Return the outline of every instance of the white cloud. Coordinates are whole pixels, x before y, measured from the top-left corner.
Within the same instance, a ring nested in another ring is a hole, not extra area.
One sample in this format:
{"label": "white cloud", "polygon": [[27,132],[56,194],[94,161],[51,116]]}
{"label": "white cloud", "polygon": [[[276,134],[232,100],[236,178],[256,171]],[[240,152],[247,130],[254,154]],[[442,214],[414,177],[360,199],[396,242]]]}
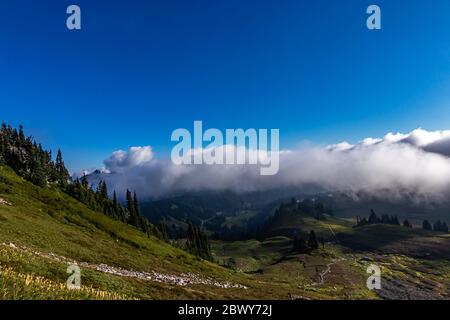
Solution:
{"label": "white cloud", "polygon": [[325,147],[305,147],[294,150],[285,150],[280,152],[280,169],[278,174],[273,176],[260,176],[258,165],[186,165],[176,166],[168,159],[154,159],[151,147],[134,147],[126,151],[116,151],[105,162],[105,168],[116,174],[102,175],[107,181],[111,189],[122,192],[127,188],[137,189],[141,198],[163,196],[176,191],[209,189],[214,190],[229,189],[240,192],[264,190],[288,187],[316,186],[329,190],[352,191],[356,192],[362,190],[393,198],[400,198],[406,194],[414,194],[414,201],[442,200],[449,195],[450,185],[450,131],[437,131],[431,132],[421,129],[417,129],[408,134],[389,133],[382,138],[367,138],[356,144],[342,143]]}
{"label": "white cloud", "polygon": [[104,161],[105,169],[111,172],[122,172],[128,169],[145,164],[153,159],[153,152],[151,146],[145,146],[143,147],[132,147],[127,151],[120,150],[113,152],[109,158]]}

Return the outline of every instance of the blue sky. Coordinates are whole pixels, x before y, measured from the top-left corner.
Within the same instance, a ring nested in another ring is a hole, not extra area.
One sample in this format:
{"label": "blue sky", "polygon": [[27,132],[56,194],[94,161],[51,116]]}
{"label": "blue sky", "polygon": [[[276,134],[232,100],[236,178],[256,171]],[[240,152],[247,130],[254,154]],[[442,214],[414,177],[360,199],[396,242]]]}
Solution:
{"label": "blue sky", "polygon": [[[325,144],[346,140],[353,142],[369,136],[381,136],[390,131],[408,131],[420,127],[432,130],[449,128],[450,114],[450,4],[448,0],[375,1],[353,0],[278,1],[258,0],[198,0],[60,1],[33,1],[15,0],[3,5],[0,14],[0,119],[15,125],[21,124],[48,148],[61,148],[71,171],[98,165],[113,151],[139,145],[152,145],[158,156],[167,156],[173,144],[169,138],[175,128],[192,128],[194,120],[202,120],[206,128],[280,128],[281,146],[286,148],[304,140]],[[366,7],[371,4],[380,5],[382,12],[382,31],[369,31],[366,27]],[[82,31],[66,30],[66,6],[78,4],[82,11]]]}

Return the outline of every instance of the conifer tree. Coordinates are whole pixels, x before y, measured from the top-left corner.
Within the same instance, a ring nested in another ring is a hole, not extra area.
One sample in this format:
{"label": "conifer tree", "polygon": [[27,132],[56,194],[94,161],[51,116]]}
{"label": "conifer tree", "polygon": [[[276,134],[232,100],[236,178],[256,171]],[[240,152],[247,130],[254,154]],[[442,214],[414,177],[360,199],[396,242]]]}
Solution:
{"label": "conifer tree", "polygon": [[369,216],[368,223],[371,224],[375,224],[380,222],[380,220],[377,216],[373,209],[371,211],[371,215]]}
{"label": "conifer tree", "polygon": [[127,188],[126,193],[126,206],[128,213],[129,217],[128,218],[128,222],[130,222],[132,214],[133,216],[134,214],[134,206],[132,197],[131,193]]}
{"label": "conifer tree", "polygon": [[441,231],[442,227],[441,225],[441,221],[439,219],[438,221],[434,223],[433,228],[434,231]]}
{"label": "conifer tree", "polygon": [[112,217],[132,224],[146,232],[151,232],[157,236],[161,236],[154,226],[145,218],[140,216],[139,207],[136,194],[132,197],[131,192],[127,191],[127,210],[120,204],[115,193],[112,200],[109,200],[107,186],[105,181],[100,182],[96,192],[89,184],[86,175],[79,179],[72,181],[68,171],[64,163],[61,150],[58,151],[54,162],[52,159],[52,152],[43,149],[42,145],[37,143],[32,137],[26,137],[23,126],[19,126],[18,130],[9,125],[2,123],[0,127],[0,164],[8,166],[20,176],[38,186],[45,187],[50,183],[55,183],[66,193],[83,203],[91,209],[95,211],[102,211],[106,214]]}
{"label": "conifer tree", "polygon": [[434,231],[439,232],[448,233],[449,231],[448,226],[446,222],[441,222],[439,219],[438,221],[434,223],[433,228]]}
{"label": "conifer tree", "polygon": [[87,189],[89,188],[89,185],[86,174],[84,174],[81,180],[81,183],[84,188]]}
{"label": "conifer tree", "polygon": [[147,234],[149,234],[151,230],[150,224],[148,220],[144,217],[140,216],[139,219],[139,224],[142,231],[143,232]]}
{"label": "conifer tree", "polygon": [[134,191],[133,199],[134,211],[137,216],[140,216],[140,212],[139,205],[137,198],[136,192]]}
{"label": "conifer tree", "polygon": [[397,216],[393,216],[392,219],[392,223],[393,225],[397,225],[400,226],[400,224],[399,220]]}
{"label": "conifer tree", "polygon": [[138,208],[138,204],[134,202],[137,201],[136,197],[131,196],[131,191],[127,190],[126,195],[127,207],[129,215],[129,219],[128,220],[129,224],[130,224],[138,228],[141,228],[140,223],[140,218]]}
{"label": "conifer tree", "polygon": [[212,256],[210,246],[206,234],[204,233],[198,228],[189,223],[188,228],[186,245],[186,249],[191,253],[206,260],[212,260]]}
{"label": "conifer tree", "polygon": [[161,233],[162,237],[164,241],[168,241],[169,239],[167,231],[167,229],[165,221],[161,221],[158,227],[158,228]]}
{"label": "conifer tree", "polygon": [[40,155],[37,153],[33,152],[31,160],[30,169],[30,178],[29,180],[34,184],[38,186],[43,187],[46,185],[46,181],[44,169],[42,164]]}
{"label": "conifer tree", "polygon": [[103,201],[108,200],[108,195],[107,186],[105,181],[101,181],[100,184],[100,199]]}
{"label": "conifer tree", "polygon": [[25,141],[25,137],[23,127],[22,125],[19,125],[18,143],[21,144],[23,144]]}
{"label": "conifer tree", "polygon": [[429,222],[428,220],[424,220],[422,225],[424,230],[432,231],[432,226]]}
{"label": "conifer tree", "polygon": [[57,176],[57,181],[60,187],[64,188],[66,187],[70,177],[68,171],[65,166],[62,157],[62,153],[60,149],[58,149],[57,155],[55,163],[56,174]]}
{"label": "conifer tree", "polygon": [[295,236],[297,237],[294,238],[293,249],[294,251],[300,253],[307,253],[309,250],[308,246],[304,238]]}
{"label": "conifer tree", "polygon": [[312,229],[309,235],[308,242],[308,246],[311,250],[315,250],[318,249],[319,246],[317,240],[315,233]]}

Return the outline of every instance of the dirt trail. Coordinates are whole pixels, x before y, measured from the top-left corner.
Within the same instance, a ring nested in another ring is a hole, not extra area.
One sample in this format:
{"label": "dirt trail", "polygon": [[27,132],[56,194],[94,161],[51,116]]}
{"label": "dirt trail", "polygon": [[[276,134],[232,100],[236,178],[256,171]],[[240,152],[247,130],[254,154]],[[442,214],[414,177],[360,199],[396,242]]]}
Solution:
{"label": "dirt trail", "polygon": [[327,274],[331,272],[331,266],[335,264],[335,262],[330,262],[332,263],[329,263],[325,266],[327,267],[325,271],[319,274],[319,278],[320,280],[318,284],[322,285],[324,284],[324,280],[326,275]]}
{"label": "dirt trail", "polygon": [[338,259],[334,259],[329,263],[326,266],[326,268],[323,272],[319,273],[319,282],[314,283],[314,285],[323,285],[325,280],[325,276],[330,273],[332,272],[332,266],[336,264],[337,262],[347,260],[344,258],[340,258]]}
{"label": "dirt trail", "polygon": [[15,250],[23,251],[41,257],[49,259],[54,261],[77,265],[82,268],[87,268],[102,272],[124,277],[129,277],[144,280],[170,284],[179,286],[196,285],[200,284],[203,285],[207,285],[220,288],[234,288],[247,289],[247,287],[239,284],[235,284],[227,282],[220,282],[212,278],[204,277],[194,273],[183,273],[179,275],[159,273],[154,271],[148,272],[129,270],[118,267],[110,266],[106,264],[96,264],[84,262],[80,262],[52,253],[45,253],[33,250],[24,246],[17,246],[12,243],[8,244],[2,242],[1,246],[6,246]]}

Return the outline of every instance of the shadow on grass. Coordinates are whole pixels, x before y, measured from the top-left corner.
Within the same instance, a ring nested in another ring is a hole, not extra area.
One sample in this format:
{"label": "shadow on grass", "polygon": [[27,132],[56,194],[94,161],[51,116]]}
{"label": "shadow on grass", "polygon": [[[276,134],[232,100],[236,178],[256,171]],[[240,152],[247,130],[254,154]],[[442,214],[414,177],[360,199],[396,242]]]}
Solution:
{"label": "shadow on grass", "polygon": [[443,238],[442,234],[430,232],[418,229],[411,229],[400,226],[378,224],[353,228],[351,231],[340,233],[337,236],[341,245],[355,251],[385,254],[402,254],[414,257],[428,259],[450,259],[450,238]]}

